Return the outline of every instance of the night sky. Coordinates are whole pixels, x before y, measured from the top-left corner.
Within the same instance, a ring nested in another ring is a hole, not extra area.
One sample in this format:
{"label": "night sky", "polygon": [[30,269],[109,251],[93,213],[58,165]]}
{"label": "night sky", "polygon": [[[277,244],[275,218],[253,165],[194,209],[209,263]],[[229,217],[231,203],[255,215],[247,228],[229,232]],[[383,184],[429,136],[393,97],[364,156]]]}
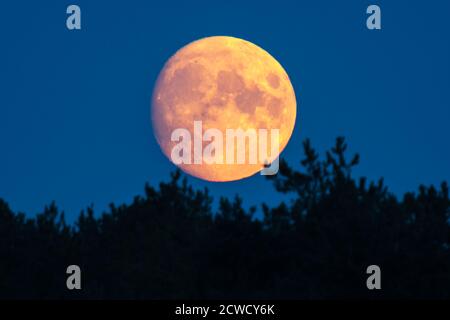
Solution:
{"label": "night sky", "polygon": [[[281,63],[291,79],[297,96],[298,112],[296,127],[282,158],[297,166],[302,154],[301,142],[308,137],[320,152],[329,148],[340,134],[347,138],[351,152],[361,153],[361,163],[355,173],[373,179],[384,178],[391,191],[399,195],[416,189],[420,183],[437,184],[450,178],[450,44],[450,1],[206,1],[75,1],[71,2],[42,0],[1,3],[0,11],[0,195],[13,209],[32,215],[54,200],[71,222],[88,205],[93,204],[98,213],[110,203],[130,202],[135,195],[141,195],[146,181],[155,186],[161,181],[167,181],[175,167],[163,155],[153,135],[150,118],[150,101],[154,82],[165,61],[178,49],[191,41],[208,36],[225,35],[243,38],[265,49]],[[208,187],[215,197],[241,195],[245,204],[278,203],[282,198],[264,177],[258,175],[240,182],[214,183],[188,178],[195,187]],[[79,4],[82,14],[82,31],[69,31],[66,27],[66,9],[69,4]],[[382,30],[367,30],[366,25],[366,7],[371,4],[380,5],[382,14]]]}

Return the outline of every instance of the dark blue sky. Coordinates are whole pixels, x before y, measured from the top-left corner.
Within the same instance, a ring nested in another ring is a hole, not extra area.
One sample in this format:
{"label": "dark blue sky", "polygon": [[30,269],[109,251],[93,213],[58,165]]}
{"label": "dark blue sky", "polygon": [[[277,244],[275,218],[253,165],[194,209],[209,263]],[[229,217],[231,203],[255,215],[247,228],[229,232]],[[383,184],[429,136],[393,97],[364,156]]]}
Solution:
{"label": "dark blue sky", "polygon": [[[450,1],[269,1],[181,1],[177,2],[149,1],[42,1],[2,2],[0,16],[0,196],[8,201],[13,209],[33,214],[41,211],[44,205],[55,200],[71,221],[87,205],[94,203],[97,210],[102,210],[111,202],[130,202],[134,195],[142,194],[145,181],[155,185],[169,176],[174,167],[162,154],[153,136],[150,119],[150,99],[154,82],[165,61],[180,47],[199,38],[216,35],[227,35],[243,38],[264,48],[282,64],[292,80],[298,100],[298,118],[293,136],[282,156],[292,164],[297,164],[301,153],[301,142],[308,136],[320,152],[329,147],[339,134],[347,137],[351,151],[361,153],[361,163],[355,174],[376,178],[383,176],[391,190],[398,194],[415,189],[420,183],[437,184],[450,178],[450,46]],[[209,187],[214,196],[241,194],[247,204],[256,204],[263,200],[275,205],[281,199],[266,180],[259,175],[242,181],[227,183],[211,183],[189,178],[196,187]],[[379,4],[382,11],[382,31],[369,31],[365,25],[368,4]],[[69,4],[78,4],[82,11],[82,31],[66,30],[66,9]]]}

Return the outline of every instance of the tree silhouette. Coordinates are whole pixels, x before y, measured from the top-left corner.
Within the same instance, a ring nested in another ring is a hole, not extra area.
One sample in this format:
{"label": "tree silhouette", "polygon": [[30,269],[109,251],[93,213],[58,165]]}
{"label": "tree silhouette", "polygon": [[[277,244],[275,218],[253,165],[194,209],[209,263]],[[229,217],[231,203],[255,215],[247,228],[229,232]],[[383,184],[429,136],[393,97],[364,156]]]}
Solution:
{"label": "tree silhouette", "polygon": [[[218,210],[212,211],[212,199],[207,190],[194,190],[177,170],[168,182],[160,183],[159,188],[145,185],[145,195],[136,197],[131,204],[111,205],[108,211],[97,217],[91,206],[82,212],[73,226],[65,224],[64,215],[53,203],[33,218],[11,211],[6,202],[0,199],[0,298],[17,299],[23,298],[156,299],[197,298],[267,298],[275,299],[372,298],[450,298],[450,204],[447,184],[443,183],[440,188],[420,186],[417,193],[407,193],[400,199],[388,191],[382,180],[370,183],[364,178],[354,179],[350,173],[359,160],[358,155],[346,159],[347,146],[343,138],[338,138],[334,147],[321,160],[307,139],[303,145],[305,156],[298,171],[281,160],[279,174],[268,177],[278,192],[292,195],[293,199],[272,208],[262,203],[263,219],[254,219],[256,208],[244,209],[241,198],[229,199],[221,198]],[[83,290],[67,291],[65,269],[72,264],[80,265],[83,274]],[[380,265],[382,272],[382,290],[369,291],[366,287],[366,267],[373,264]]]}

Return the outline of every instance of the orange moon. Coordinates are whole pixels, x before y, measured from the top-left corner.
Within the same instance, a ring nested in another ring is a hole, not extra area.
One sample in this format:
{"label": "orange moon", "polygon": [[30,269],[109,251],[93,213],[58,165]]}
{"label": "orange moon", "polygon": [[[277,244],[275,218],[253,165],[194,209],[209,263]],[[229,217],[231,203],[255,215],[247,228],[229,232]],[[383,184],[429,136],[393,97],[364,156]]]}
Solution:
{"label": "orange moon", "polygon": [[[194,121],[202,121],[203,133],[210,128],[218,129],[225,134],[227,129],[257,129],[279,129],[279,152],[271,157],[269,162],[274,160],[286,146],[293,132],[296,116],[296,99],[294,89],[286,72],[280,64],[267,52],[253,43],[237,38],[225,36],[215,36],[201,39],[188,44],[176,52],[165,64],[158,77],[153,91],[151,111],[154,134],[163,152],[172,162],[171,153],[178,142],[171,140],[171,133],[178,128],[186,128],[194,139]],[[198,178],[210,181],[231,181],[246,178],[264,169],[263,163],[224,163],[207,164],[183,163],[176,164],[185,172]],[[201,146],[205,147],[209,142],[203,141]]]}

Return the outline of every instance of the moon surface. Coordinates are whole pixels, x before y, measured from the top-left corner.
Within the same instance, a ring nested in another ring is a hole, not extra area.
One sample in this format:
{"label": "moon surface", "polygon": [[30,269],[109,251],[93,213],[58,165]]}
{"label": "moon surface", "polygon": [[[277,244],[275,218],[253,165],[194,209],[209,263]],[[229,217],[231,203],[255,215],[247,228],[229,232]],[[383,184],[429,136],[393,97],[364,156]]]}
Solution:
{"label": "moon surface", "polygon": [[[274,160],[286,146],[294,128],[296,116],[296,99],[294,90],[287,74],[281,65],[267,52],[253,43],[237,38],[225,36],[216,36],[201,39],[188,44],[179,50],[166,62],[157,79],[152,96],[152,122],[155,136],[164,154],[171,160],[171,151],[179,143],[171,139],[172,132],[179,128],[186,128],[192,136],[192,145],[194,145],[194,121],[202,121],[203,132],[210,128],[214,128],[223,132],[224,142],[226,129],[267,129],[269,142],[271,129],[279,129],[279,152],[269,158],[269,162]],[[195,177],[210,181],[232,181],[251,176],[265,167],[263,163],[247,163],[236,163],[190,164],[182,163],[178,165],[182,170]],[[210,143],[202,141],[203,148]],[[248,153],[248,140],[246,150]]]}

